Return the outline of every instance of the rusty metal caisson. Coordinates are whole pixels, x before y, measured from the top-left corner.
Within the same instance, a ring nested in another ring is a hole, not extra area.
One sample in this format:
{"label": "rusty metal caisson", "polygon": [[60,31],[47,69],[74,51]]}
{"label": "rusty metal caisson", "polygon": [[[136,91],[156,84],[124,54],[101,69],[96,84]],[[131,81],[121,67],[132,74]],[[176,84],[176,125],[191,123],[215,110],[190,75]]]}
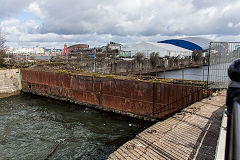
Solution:
{"label": "rusty metal caisson", "polygon": [[171,84],[167,83],[138,81],[107,78],[89,76],[65,74],[63,73],[49,72],[30,70],[21,69],[22,83],[22,91],[57,99],[70,101],[75,103],[88,105],[97,108],[137,117],[144,118],[149,118],[156,119],[165,117],[183,109],[189,105],[202,99],[210,94],[204,88],[196,86]]}

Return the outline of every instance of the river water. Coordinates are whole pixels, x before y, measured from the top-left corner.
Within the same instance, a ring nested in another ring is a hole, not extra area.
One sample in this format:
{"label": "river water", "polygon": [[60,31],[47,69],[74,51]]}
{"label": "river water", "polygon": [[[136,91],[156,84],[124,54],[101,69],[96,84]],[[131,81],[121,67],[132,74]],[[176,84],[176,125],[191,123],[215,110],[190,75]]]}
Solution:
{"label": "river water", "polygon": [[178,79],[195,80],[200,80],[207,81],[208,73],[208,67],[206,66],[200,66],[202,67],[194,68],[186,68],[182,70],[166,71],[165,73],[163,72],[158,73],[157,76],[161,78],[174,78]]}
{"label": "river water", "polygon": [[[157,73],[157,76],[161,78],[171,78],[178,79],[193,80],[197,80],[208,81],[206,80],[213,81],[228,81],[229,79],[228,80],[227,70],[230,64],[231,63],[223,63],[225,64],[221,64],[211,65],[208,70],[208,66],[203,66],[195,68],[187,68],[179,70],[175,70],[171,71],[161,72]],[[156,74],[150,74],[148,75],[155,76],[156,76]]]}
{"label": "river water", "polygon": [[105,112],[94,110],[81,106],[62,102],[51,99],[36,96],[27,94],[18,95],[0,99],[0,159],[9,159],[13,160],[26,159],[42,159],[46,158],[59,142],[62,141],[50,159],[64,159],[68,160],[75,159],[104,159],[115,150],[127,141],[133,138],[141,129],[133,126],[129,120],[116,118]]}

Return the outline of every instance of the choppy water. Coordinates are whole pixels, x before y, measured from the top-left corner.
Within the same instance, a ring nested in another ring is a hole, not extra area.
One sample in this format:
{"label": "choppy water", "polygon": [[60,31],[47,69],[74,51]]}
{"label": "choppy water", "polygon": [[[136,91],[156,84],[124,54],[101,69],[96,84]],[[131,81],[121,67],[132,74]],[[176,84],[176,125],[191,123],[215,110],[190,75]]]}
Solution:
{"label": "choppy water", "polygon": [[131,139],[139,132],[139,128],[134,127],[129,125],[130,122],[126,120],[119,120],[109,116],[105,113],[79,106],[54,100],[27,94],[23,94],[21,95],[13,96],[6,98],[0,99],[0,159],[9,159],[13,160],[26,159],[44,159],[61,140],[64,142],[59,145],[56,151],[50,159],[64,159],[68,160],[75,159],[104,159],[116,149],[127,141]]}

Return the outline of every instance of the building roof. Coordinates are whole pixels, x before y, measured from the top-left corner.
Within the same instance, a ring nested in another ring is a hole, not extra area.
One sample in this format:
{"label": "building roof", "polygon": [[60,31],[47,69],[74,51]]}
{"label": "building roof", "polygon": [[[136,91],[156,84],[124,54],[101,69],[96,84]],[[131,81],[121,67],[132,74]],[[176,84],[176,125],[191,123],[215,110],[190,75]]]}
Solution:
{"label": "building roof", "polygon": [[123,50],[129,50],[127,49],[132,50],[152,50],[156,49],[166,51],[176,51],[187,52],[191,52],[191,50],[186,49],[170,44],[165,43],[161,43],[145,42],[140,42],[142,43],[138,43],[130,46],[125,46],[125,49]]}
{"label": "building roof", "polygon": [[169,56],[187,55],[187,56],[191,55],[192,51],[187,49],[182,48],[171,44],[161,43],[143,42],[137,44],[129,46],[123,46],[122,49],[124,51],[131,51],[131,54],[134,55],[138,52],[144,53],[146,58],[149,58],[151,53],[154,52],[158,52],[161,57],[168,56]]}
{"label": "building roof", "polygon": [[81,49],[88,48],[89,48],[89,45],[87,44],[74,44],[76,45],[69,46],[68,49],[76,49],[83,48]]}
{"label": "building roof", "polygon": [[209,49],[210,43],[211,42],[212,42],[214,41],[206,38],[198,37],[184,37],[186,38],[181,38],[181,40],[183,40],[191,42],[200,46],[203,50],[208,49]]}
{"label": "building roof", "polygon": [[211,40],[206,38],[198,37],[184,37],[186,38],[176,39],[171,39],[157,42],[160,43],[165,43],[170,44],[183,48],[190,50],[204,50],[209,49],[210,43],[211,42],[213,41]]}
{"label": "building roof", "polygon": [[180,47],[170,44],[162,43],[158,43],[146,42],[153,45],[155,45],[169,51],[173,51],[184,52],[190,52],[192,51],[181,47]]}

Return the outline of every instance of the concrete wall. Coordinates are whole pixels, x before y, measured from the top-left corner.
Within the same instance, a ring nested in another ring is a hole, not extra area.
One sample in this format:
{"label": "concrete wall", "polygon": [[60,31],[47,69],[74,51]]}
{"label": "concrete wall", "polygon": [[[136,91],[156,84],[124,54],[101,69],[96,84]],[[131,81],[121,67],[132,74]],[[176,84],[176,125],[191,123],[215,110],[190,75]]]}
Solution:
{"label": "concrete wall", "polygon": [[22,88],[21,89],[20,69],[8,69],[4,70],[0,70],[0,93],[13,93],[21,90]]}
{"label": "concrete wall", "polygon": [[199,67],[203,65],[204,65],[203,60],[202,58],[201,60],[196,62],[191,60],[190,58],[186,59],[179,59],[170,58],[166,59],[160,59],[157,63],[155,68],[153,68],[151,63],[150,60],[144,60],[141,64],[136,61],[127,61],[123,60],[109,61],[103,61],[105,60],[93,62],[95,61],[87,61],[81,62],[81,68],[80,66],[76,66],[89,72],[93,72],[106,73],[123,75],[134,74],[138,74],[160,72],[171,70],[178,70],[184,68]]}
{"label": "concrete wall", "polygon": [[161,118],[170,115],[207,96],[204,89],[200,87],[194,86],[178,85],[161,83],[157,83],[138,81],[96,77],[77,75],[72,75],[52,72],[48,72],[28,70],[21,70],[22,82],[22,91],[49,97],[62,100],[66,100],[80,104],[90,105],[97,108],[115,112],[117,113],[126,114],[130,116],[143,118]]}

